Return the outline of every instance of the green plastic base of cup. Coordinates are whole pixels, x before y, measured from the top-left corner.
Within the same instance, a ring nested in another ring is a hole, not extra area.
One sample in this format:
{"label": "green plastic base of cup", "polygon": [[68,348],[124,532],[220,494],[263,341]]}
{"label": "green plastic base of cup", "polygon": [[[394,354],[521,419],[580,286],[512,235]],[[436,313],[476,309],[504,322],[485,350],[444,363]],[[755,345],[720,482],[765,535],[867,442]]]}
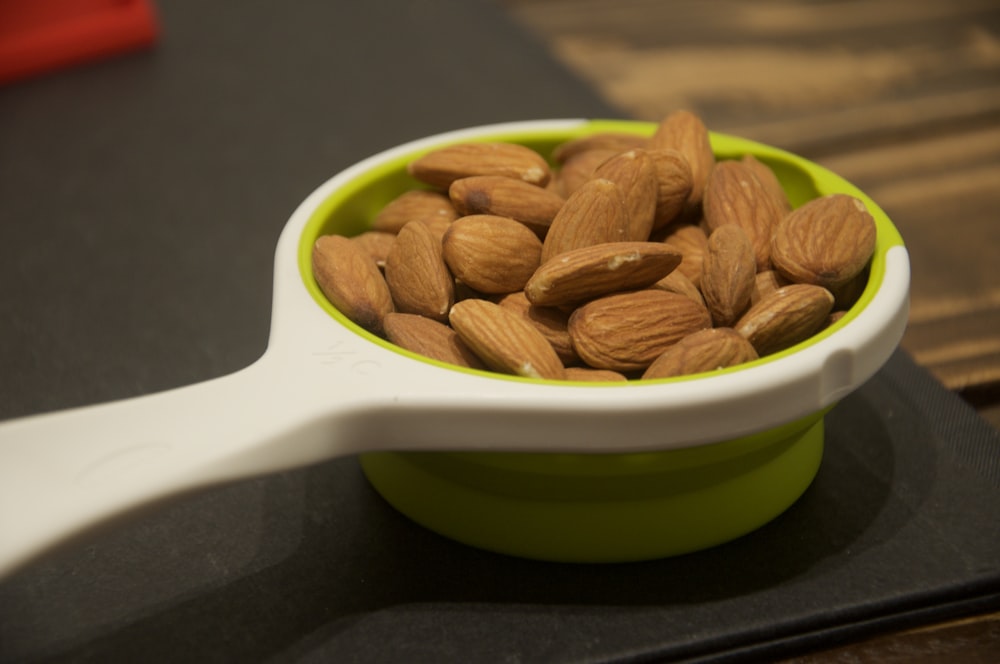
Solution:
{"label": "green plastic base of cup", "polygon": [[710,445],[648,454],[584,455],[413,452],[363,454],[362,468],[375,490],[401,513],[430,530],[464,544],[507,555],[554,562],[605,563],[651,560],[694,552],[725,543],[760,528],[796,502],[818,473],[823,451],[823,412],[757,435]]}

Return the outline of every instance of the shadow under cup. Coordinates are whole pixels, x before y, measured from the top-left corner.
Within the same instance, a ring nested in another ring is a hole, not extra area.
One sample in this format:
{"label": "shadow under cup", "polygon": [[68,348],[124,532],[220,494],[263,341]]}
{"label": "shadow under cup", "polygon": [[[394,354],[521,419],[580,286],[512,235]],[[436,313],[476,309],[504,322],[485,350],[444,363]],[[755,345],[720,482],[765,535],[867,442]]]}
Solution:
{"label": "shadow under cup", "polygon": [[[577,454],[475,452],[380,452],[361,455],[361,464],[370,483],[392,506],[416,522],[450,539],[491,551],[533,559],[564,562],[618,562],[648,560],[688,553],[727,542],[761,527],[792,505],[810,485],[821,464],[824,437],[823,418],[829,407],[789,423],[737,439],[653,453]],[[329,195],[312,213],[299,243],[299,266],[305,285],[319,305],[342,324],[373,343],[415,357],[351,323],[326,300],[312,275],[310,259],[313,242],[323,234],[355,235],[363,231],[380,208],[403,191],[422,186],[406,173],[407,162],[431,149],[470,138],[445,133],[440,139],[415,143],[413,149],[378,160]],[[794,207],[829,193],[846,193],[864,200],[876,221],[879,236],[867,286],[857,303],[840,321],[809,340],[776,356],[784,356],[837,332],[870,303],[884,276],[886,251],[903,242],[889,219],[868,197],[840,177],[795,155],[741,138],[712,134],[712,145],[718,159],[734,159],[750,153],[773,169]],[[487,126],[471,140],[497,140],[520,143],[546,155],[567,140],[598,131],[623,131],[650,136],[655,124],[620,120]],[[614,389],[642,389],[643,385],[627,384]]]}

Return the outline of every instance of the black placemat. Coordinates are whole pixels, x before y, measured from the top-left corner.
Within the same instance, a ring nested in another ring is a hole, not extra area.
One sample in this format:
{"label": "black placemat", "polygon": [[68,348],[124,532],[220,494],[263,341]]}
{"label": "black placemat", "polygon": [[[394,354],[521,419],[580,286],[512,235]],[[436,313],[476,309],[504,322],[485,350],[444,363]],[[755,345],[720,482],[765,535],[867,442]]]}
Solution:
{"label": "black placemat", "polygon": [[[373,494],[353,458],[238,484],[180,501],[47,557],[0,583],[0,661],[475,661],[480,662],[639,661],[664,657],[771,657],[898,627],[1000,606],[1000,545],[994,508],[1000,503],[1000,442],[996,432],[900,352],[872,381],[837,407],[827,419],[828,448],[819,476],[803,498],[777,520],[747,537],[707,552],[650,563],[602,566],[558,565],[507,558],[451,543],[408,522]],[[172,1],[159,4],[165,34],[158,49],[0,89],[0,418],[141,394],[202,380],[242,368],[266,346],[273,244],[292,209],[315,186],[349,163],[402,141],[460,126],[531,118],[616,115],[594,93],[558,65],[492,2],[285,3]]]}

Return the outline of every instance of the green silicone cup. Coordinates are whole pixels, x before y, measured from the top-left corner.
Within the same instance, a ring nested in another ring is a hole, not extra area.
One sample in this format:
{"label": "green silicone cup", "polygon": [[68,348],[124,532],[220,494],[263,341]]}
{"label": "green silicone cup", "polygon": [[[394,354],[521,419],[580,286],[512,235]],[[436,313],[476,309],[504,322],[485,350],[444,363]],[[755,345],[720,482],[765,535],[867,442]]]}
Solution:
{"label": "green silicone cup", "polygon": [[[828,408],[787,424],[735,439],[662,452],[627,454],[548,454],[473,452],[384,452],[361,455],[361,465],[371,484],[392,506],[416,522],[448,538],[494,552],[547,561],[597,563],[647,560],[688,553],[721,544],[756,530],[788,509],[810,485],[820,467],[824,442],[823,418]],[[439,364],[398,348],[354,325],[328,303],[311,275],[310,250],[317,237],[326,233],[355,234],[363,231],[378,208],[403,191],[421,186],[406,173],[405,164],[432,147],[423,146],[363,173],[323,201],[314,212],[301,239],[299,259],[303,280],[318,304],[340,322],[374,343],[431,364]],[[864,201],[875,218],[879,236],[867,286],[856,305],[838,323],[796,347],[753,363],[761,364],[792,353],[838,331],[871,301],[883,279],[886,251],[903,242],[894,226],[873,201],[847,181],[815,164],[781,150],[736,137],[712,134],[712,145],[718,159],[733,159],[750,153],[774,170],[794,206],[828,193],[849,193]],[[546,156],[564,141],[596,131],[623,131],[649,136],[656,128],[651,123],[597,120],[543,130],[501,131],[475,139],[522,143]],[[625,384],[616,389],[642,389],[641,385]],[[528,380],[491,374],[497,380]],[[449,371],[472,371],[442,364]],[[696,376],[669,380],[698,380]]]}

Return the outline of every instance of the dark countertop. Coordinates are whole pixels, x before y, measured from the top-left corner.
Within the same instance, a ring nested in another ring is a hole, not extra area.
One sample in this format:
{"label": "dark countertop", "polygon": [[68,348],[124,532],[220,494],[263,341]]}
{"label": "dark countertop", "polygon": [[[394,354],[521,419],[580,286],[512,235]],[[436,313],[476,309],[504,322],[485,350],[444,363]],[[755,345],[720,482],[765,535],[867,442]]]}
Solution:
{"label": "dark countertop", "polygon": [[[368,486],[353,458],[239,483],[177,501],[47,556],[0,583],[0,661],[643,661],[658,656],[770,658],[1000,608],[1000,541],[990,532],[1000,484],[995,431],[902,351],[869,383],[827,416],[828,453],[814,485],[793,508],[757,533],[701,554],[635,565],[579,566],[516,560],[463,547],[418,528],[387,506]],[[164,32],[157,48],[0,88],[0,415],[3,419],[159,391],[233,372],[255,360],[267,345],[273,246],[290,212],[316,185],[360,158],[409,139],[461,126],[520,119],[621,115],[492,2],[364,3],[201,3],[179,0],[158,6]]]}

